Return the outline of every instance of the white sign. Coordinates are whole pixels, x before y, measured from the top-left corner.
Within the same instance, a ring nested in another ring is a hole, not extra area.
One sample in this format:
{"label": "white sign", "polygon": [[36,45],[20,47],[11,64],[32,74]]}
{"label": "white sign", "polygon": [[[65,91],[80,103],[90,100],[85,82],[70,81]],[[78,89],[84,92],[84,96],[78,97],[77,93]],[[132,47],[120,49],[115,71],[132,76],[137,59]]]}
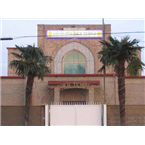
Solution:
{"label": "white sign", "polygon": [[72,30],[74,31],[70,30],[66,31],[62,30],[47,30],[46,33],[46,38],[49,39],[64,39],[75,38],[90,39],[99,39],[103,38],[103,30]]}

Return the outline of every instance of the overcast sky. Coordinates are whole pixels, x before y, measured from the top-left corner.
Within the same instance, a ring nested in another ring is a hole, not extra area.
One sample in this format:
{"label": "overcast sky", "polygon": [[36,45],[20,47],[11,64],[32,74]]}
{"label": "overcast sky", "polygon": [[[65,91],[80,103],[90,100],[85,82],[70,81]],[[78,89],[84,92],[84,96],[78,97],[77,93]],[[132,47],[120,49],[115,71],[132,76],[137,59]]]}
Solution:
{"label": "overcast sky", "polygon": [[[23,36],[37,36],[37,25],[40,24],[102,24],[102,19],[2,19],[2,24],[1,22],[2,27],[1,32],[1,37],[11,37],[15,38]],[[105,24],[111,24],[111,32],[128,32],[145,31],[144,23],[144,19],[105,19]],[[7,65],[8,60],[7,51],[6,47],[15,47],[15,45],[20,45],[35,44],[37,47],[37,37],[31,37],[27,38],[21,38],[15,39],[11,41],[2,41],[2,49],[0,53],[2,55],[1,59],[2,58],[1,62],[0,69],[1,70],[0,75],[5,76],[7,76],[7,69],[8,63]],[[136,38],[140,40],[140,46],[144,46],[145,48],[145,34],[143,33],[127,33],[123,34],[112,34],[112,36],[116,37],[119,39],[127,35],[129,35],[131,38],[132,39]],[[145,62],[145,50],[143,50],[142,53],[141,58],[142,56],[142,61]],[[145,75],[145,71],[141,74]]]}

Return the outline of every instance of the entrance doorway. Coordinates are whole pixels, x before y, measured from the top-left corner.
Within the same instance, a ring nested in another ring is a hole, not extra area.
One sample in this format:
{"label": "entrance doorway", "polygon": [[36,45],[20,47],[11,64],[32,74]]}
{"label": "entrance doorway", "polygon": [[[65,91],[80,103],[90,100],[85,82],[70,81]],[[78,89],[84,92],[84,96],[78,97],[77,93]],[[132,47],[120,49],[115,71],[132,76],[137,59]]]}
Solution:
{"label": "entrance doorway", "polygon": [[60,102],[63,102],[63,104],[67,104],[68,103],[73,104],[77,104],[81,103],[79,104],[84,103],[85,104],[88,100],[88,90],[86,89],[81,89],[76,88],[72,89],[62,90],[60,92]]}

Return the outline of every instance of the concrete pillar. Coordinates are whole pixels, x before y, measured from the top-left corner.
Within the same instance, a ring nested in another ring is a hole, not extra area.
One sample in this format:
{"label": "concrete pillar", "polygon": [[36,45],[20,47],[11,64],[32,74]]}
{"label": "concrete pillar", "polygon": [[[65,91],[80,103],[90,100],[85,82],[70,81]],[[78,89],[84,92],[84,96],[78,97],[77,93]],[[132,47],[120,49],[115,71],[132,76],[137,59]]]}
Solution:
{"label": "concrete pillar", "polygon": [[49,122],[49,107],[47,103],[45,106],[45,126],[48,126]]}
{"label": "concrete pillar", "polygon": [[105,104],[103,105],[104,109],[104,113],[103,117],[104,121],[104,126],[107,126],[107,105]]}
{"label": "concrete pillar", "polygon": [[60,88],[58,86],[54,88],[54,102],[60,102]]}
{"label": "concrete pillar", "polygon": [[89,98],[88,102],[90,103],[94,102],[94,87],[90,87],[89,90]]}

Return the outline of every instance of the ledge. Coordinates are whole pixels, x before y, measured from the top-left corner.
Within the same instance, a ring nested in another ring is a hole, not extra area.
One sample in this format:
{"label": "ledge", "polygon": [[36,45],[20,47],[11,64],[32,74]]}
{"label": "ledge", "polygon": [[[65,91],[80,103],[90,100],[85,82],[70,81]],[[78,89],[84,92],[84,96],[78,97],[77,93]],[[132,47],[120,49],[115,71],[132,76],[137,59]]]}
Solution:
{"label": "ledge", "polygon": [[95,85],[96,83],[96,85],[100,84],[100,81],[48,81],[49,86],[50,85],[54,85],[67,84],[73,84],[77,83],[81,84],[86,83],[87,84],[91,84]]}
{"label": "ledge", "polygon": [[[45,77],[98,77],[96,76],[101,77],[105,76],[102,74],[49,74],[44,76]],[[17,76],[0,76],[1,79],[24,79],[27,77]],[[145,78],[145,76],[125,76],[126,79],[137,78],[142,78],[140,79]],[[106,74],[105,77],[110,77],[117,76],[117,74]]]}
{"label": "ledge", "polygon": [[[103,74],[48,74],[44,76],[49,77],[96,77],[99,76],[97,77],[102,77],[105,75]],[[145,76],[125,76],[125,78],[145,78]],[[105,77],[109,77],[118,76],[117,74],[106,74]]]}
{"label": "ledge", "polygon": [[7,47],[7,49],[18,49],[15,47]]}
{"label": "ledge", "polygon": [[[49,78],[49,76],[52,77],[91,77],[100,76],[104,76],[103,74],[48,74],[44,76],[48,76]],[[105,76],[113,76],[117,76],[117,74],[106,74]]]}
{"label": "ledge", "polygon": [[145,76],[126,76],[124,77],[129,79],[130,78],[145,78]]}

